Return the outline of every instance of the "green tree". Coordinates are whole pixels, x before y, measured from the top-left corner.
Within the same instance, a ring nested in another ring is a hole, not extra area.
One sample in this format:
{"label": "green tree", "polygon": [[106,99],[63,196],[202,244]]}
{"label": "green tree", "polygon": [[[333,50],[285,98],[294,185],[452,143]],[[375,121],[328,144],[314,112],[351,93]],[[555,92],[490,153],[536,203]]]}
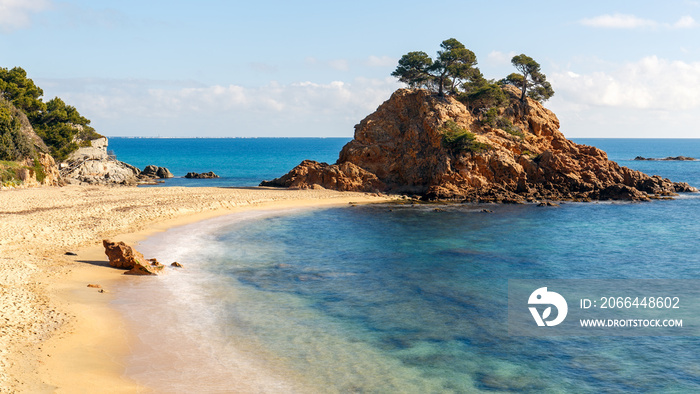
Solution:
{"label": "green tree", "polygon": [[25,70],[19,67],[15,67],[10,70],[6,68],[0,68],[0,96],[9,101],[16,107],[25,112],[28,116],[44,109],[44,104],[40,98],[43,94],[43,90],[36,86],[32,80],[28,78]]}
{"label": "green tree", "polygon": [[451,93],[456,93],[456,88],[461,83],[470,78],[474,73],[474,67],[477,63],[475,54],[456,39],[451,38],[440,43],[442,50],[437,52],[438,56],[432,67],[435,74],[438,87],[438,94],[442,96],[446,88]]}
{"label": "green tree", "polygon": [[80,115],[76,108],[65,104],[60,98],[56,97],[45,104],[46,110],[35,115],[33,123],[36,132],[50,148],[53,156],[59,160],[64,160],[67,156],[78,148],[76,140],[85,140],[99,138],[99,134],[95,133],[93,128],[89,126],[90,120]]}
{"label": "green tree", "polygon": [[21,132],[21,126],[19,120],[13,114],[13,110],[10,104],[5,101],[0,101],[0,160],[11,161],[16,161],[25,159],[34,155],[34,151],[33,146],[28,137]]}
{"label": "green tree", "polygon": [[429,86],[434,77],[430,72],[433,62],[431,58],[424,52],[420,51],[414,51],[402,56],[395,71],[391,75],[398,78],[402,82],[406,83],[412,88]]}
{"label": "green tree", "polygon": [[[76,141],[93,139],[101,137],[90,125],[90,120],[80,115],[75,107],[67,105],[59,98],[54,98],[46,103],[42,102],[43,91],[35,85],[33,81],[27,77],[26,71],[19,67],[9,69],[0,67],[0,97],[8,102],[16,108],[25,113],[35,131],[44,141],[50,149],[53,156],[58,160],[63,160],[78,147]],[[9,141],[9,137],[5,137],[5,142]]]}
{"label": "green tree", "polygon": [[458,98],[468,106],[471,111],[480,110],[490,108],[502,107],[508,104],[508,98],[499,84],[492,80],[487,80],[480,74],[463,85],[464,92],[460,94]]}
{"label": "green tree", "polygon": [[[521,54],[513,57],[511,63],[520,73],[514,73],[505,78],[505,82],[515,85],[521,89],[521,102],[525,102],[525,97],[528,96],[540,102],[545,101],[553,96],[554,92],[550,83],[546,81],[546,76],[540,70],[540,65],[535,60],[528,56]],[[531,91],[528,93],[528,88]]]}
{"label": "green tree", "polygon": [[441,96],[447,93],[455,94],[465,81],[469,80],[476,75],[481,75],[475,66],[477,63],[475,54],[456,39],[451,38],[442,42],[435,61],[424,52],[419,51],[411,52],[402,56],[396,69],[391,75],[397,77],[402,82],[406,83],[411,87],[423,87],[436,91]]}

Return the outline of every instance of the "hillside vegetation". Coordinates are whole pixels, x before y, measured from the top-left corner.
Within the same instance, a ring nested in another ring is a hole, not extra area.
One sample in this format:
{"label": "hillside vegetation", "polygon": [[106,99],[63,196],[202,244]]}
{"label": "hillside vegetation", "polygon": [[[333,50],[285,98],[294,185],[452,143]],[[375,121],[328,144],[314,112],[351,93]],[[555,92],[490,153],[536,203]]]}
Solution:
{"label": "hillside vegetation", "polygon": [[[67,104],[58,97],[52,99],[47,102],[42,101],[43,90],[27,77],[26,71],[19,67],[9,69],[0,67],[0,160],[15,161],[35,157],[37,148],[41,150],[47,149],[50,154],[58,161],[64,160],[82,144],[89,144],[89,140],[102,137],[90,125],[90,120],[80,115],[76,108]],[[43,142],[30,137],[35,132]],[[22,131],[23,121],[27,123]]]}

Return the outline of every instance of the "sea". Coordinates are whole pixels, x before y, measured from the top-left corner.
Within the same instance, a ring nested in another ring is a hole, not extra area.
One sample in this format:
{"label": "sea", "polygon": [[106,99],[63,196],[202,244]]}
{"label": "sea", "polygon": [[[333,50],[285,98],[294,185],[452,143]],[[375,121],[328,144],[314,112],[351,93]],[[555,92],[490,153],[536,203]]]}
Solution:
{"label": "sea", "polygon": [[[136,337],[126,367],[126,376],[159,392],[209,393],[249,391],[323,393],[513,393],[700,392],[700,339],[694,330],[675,336],[513,336],[508,328],[508,281],[530,279],[546,282],[560,280],[700,279],[700,193],[642,203],[626,202],[563,203],[558,206],[475,204],[377,204],[336,207],[248,211],[175,228],[141,241],[138,250],[167,264],[177,260],[185,269],[168,268],[159,278],[136,278],[117,289],[114,307],[122,313]],[[149,163],[169,168],[176,177],[159,186],[250,187],[284,174],[304,159],[333,163],[347,139],[296,138],[280,139],[150,139],[110,138],[110,148],[119,159],[142,168]],[[700,187],[700,161],[634,161],[634,157],[700,156],[700,139],[573,139],[578,143],[596,146],[621,165]],[[218,173],[219,179],[195,180],[181,178],[189,171]]]}

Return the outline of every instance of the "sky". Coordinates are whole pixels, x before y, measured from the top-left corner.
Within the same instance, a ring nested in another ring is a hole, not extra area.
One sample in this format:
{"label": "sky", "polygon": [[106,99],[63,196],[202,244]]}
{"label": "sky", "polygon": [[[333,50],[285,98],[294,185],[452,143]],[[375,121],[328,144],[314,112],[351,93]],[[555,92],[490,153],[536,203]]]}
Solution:
{"label": "sky", "polygon": [[67,0],[0,0],[0,68],[22,67],[44,92],[44,101],[58,96],[90,120],[97,131],[107,136],[178,137],[353,137],[354,127],[403,85],[390,75],[402,55],[412,51],[423,51],[434,57],[443,39],[456,38],[476,54],[480,69],[486,78],[500,79],[515,71],[509,60],[521,52],[537,60],[556,94],[544,105],[558,115],[563,133],[570,138],[700,138],[700,1],[682,0],[648,1],[615,0],[578,2],[552,1],[416,1],[412,0],[292,1]]}

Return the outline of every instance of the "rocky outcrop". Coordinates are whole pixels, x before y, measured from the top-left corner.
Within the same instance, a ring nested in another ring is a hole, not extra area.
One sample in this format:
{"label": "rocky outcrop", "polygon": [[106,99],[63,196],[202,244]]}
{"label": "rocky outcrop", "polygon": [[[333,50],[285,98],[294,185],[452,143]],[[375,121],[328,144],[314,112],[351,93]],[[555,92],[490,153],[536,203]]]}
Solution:
{"label": "rocky outcrop", "polygon": [[140,176],[143,178],[157,178],[164,179],[173,178],[174,176],[168,169],[164,167],[160,167],[153,165],[147,165],[141,173]]}
{"label": "rocky outcrop", "polygon": [[260,186],[284,187],[296,189],[305,189],[317,187],[323,187],[343,191],[353,191],[376,192],[385,189],[386,185],[375,175],[364,169],[352,163],[347,162],[331,165],[309,160],[305,160],[287,174],[272,181],[263,181]]}
{"label": "rocky outcrop", "polygon": [[633,160],[640,161],[695,161],[696,159],[692,157],[680,156],[673,157],[659,158],[647,158],[640,156],[636,156]]}
{"label": "rocky outcrop", "polygon": [[67,183],[74,184],[99,185],[108,185],[112,184],[131,185],[139,183],[140,170],[133,166],[118,160],[107,153],[108,142],[106,137],[91,141],[91,146],[85,147],[81,147],[77,151],[72,153],[65,163],[61,163],[60,172],[61,176]]}
{"label": "rocky outcrop", "polygon": [[38,152],[36,158],[28,158],[24,161],[23,166],[18,171],[18,177],[22,182],[24,187],[45,186],[62,186],[65,184],[60,174],[57,166],[52,156],[47,153]]}
{"label": "rocky outcrop", "polygon": [[128,269],[124,274],[131,275],[157,275],[158,271],[162,270],[164,266],[155,259],[151,259],[147,260],[143,255],[123,242],[114,242],[107,240],[103,240],[103,245],[105,249],[105,253],[108,257],[110,266],[117,268]]}
{"label": "rocky outcrop", "polygon": [[185,176],[185,178],[192,179],[206,179],[219,178],[219,176],[212,171],[204,173],[188,172]]}
{"label": "rocky outcrop", "polygon": [[698,191],[684,183],[675,183],[657,176],[652,177],[611,162],[601,149],[568,141],[559,130],[559,119],[539,103],[528,98],[524,104],[520,102],[520,89],[507,85],[504,89],[510,98],[510,104],[497,113],[498,122],[486,123],[453,97],[438,97],[425,90],[399,89],[373,113],[356,125],[354,139],[344,146],[336,163],[331,165],[306,160],[282,177],[260,185],[305,188],[320,187],[353,191],[377,191],[418,194],[428,199],[509,202],[544,200],[595,200],[604,199],[647,200],[651,197],[672,195],[677,192]]}

